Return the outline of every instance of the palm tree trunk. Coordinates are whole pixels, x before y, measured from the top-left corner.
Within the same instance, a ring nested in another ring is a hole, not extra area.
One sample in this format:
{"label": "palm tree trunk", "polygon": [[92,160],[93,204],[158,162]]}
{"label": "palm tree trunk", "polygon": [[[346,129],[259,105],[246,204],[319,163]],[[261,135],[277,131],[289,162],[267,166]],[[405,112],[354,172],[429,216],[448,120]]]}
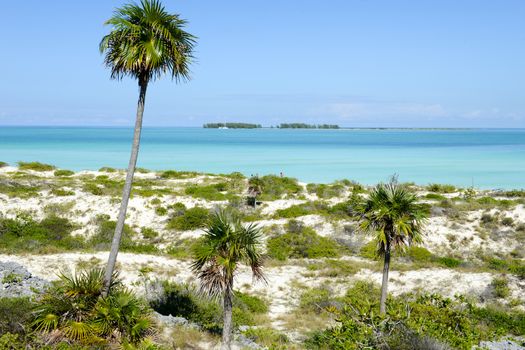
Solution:
{"label": "palm tree trunk", "polygon": [[129,163],[125,182],[122,194],[122,199],[116,226],[112,242],[111,249],[107,265],[104,279],[104,283],[101,296],[106,297],[109,293],[112,277],[114,270],[119,249],[126,216],[127,208],[130,196],[134,174],[136,166],[140,143],[140,139],[142,128],[142,124],[145,102],[146,93],[148,82],[146,78],[139,78],[139,85],[140,91],[138,100],[134,135]]}
{"label": "palm tree trunk", "polygon": [[223,326],[222,341],[221,350],[231,350],[232,322],[232,312],[233,290],[233,278],[231,278],[230,282],[226,288],[224,296],[224,309]]}
{"label": "palm tree trunk", "polygon": [[388,291],[388,277],[389,273],[390,255],[391,254],[390,247],[390,242],[387,242],[385,251],[383,272],[381,292],[380,305],[380,314],[384,315],[386,312],[386,302]]}

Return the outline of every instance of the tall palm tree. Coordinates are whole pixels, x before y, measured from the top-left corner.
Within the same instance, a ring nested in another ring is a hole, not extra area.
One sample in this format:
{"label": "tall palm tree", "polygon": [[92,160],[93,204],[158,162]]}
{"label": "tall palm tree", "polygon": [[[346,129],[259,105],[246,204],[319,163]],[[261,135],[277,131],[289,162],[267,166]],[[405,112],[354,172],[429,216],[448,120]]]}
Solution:
{"label": "tall palm tree", "polygon": [[360,225],[363,230],[376,233],[377,255],[384,257],[384,261],[380,305],[380,313],[385,315],[386,309],[386,303],[388,284],[388,277],[392,250],[397,249],[403,249],[412,244],[421,242],[426,213],[422,205],[417,203],[417,197],[404,186],[398,184],[397,180],[394,176],[388,184],[380,184],[375,187],[365,201],[359,205],[357,210],[360,215]]}
{"label": "tall palm tree", "polygon": [[112,26],[111,32],[103,38],[100,44],[100,50],[105,56],[104,61],[106,66],[111,69],[111,79],[121,79],[126,76],[137,79],[139,88],[139,93],[132,149],[122,196],[122,200],[105,275],[103,295],[107,296],[111,283],[111,278],[115,265],[123,229],[138,155],[146,93],[148,83],[168,73],[175,81],[189,80],[189,66],[193,58],[192,53],[196,37],[183,30],[186,22],[177,15],[168,13],[159,0],[141,0],[140,4],[133,3],[125,5],[115,10],[114,15],[104,24]]}
{"label": "tall palm tree", "polygon": [[201,242],[194,249],[195,257],[191,267],[201,281],[201,290],[215,297],[223,296],[223,318],[222,349],[231,349],[232,313],[234,277],[239,264],[243,263],[251,268],[254,280],[265,280],[262,269],[263,259],[260,248],[261,244],[261,230],[253,224],[246,226],[242,224],[240,219],[229,212],[220,209],[212,217]]}

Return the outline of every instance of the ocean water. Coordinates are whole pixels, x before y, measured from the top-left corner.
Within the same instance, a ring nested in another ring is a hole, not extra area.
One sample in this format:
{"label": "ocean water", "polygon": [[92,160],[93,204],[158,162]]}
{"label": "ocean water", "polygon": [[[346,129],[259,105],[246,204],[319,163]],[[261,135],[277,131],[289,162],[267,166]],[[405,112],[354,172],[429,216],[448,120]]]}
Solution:
{"label": "ocean water", "polygon": [[[192,128],[144,128],[138,166],[155,170],[172,169],[219,173],[241,172],[247,175],[280,174],[295,177],[304,182],[328,182],[345,178],[368,184],[386,180],[393,174],[398,174],[400,180],[424,184],[435,182],[482,188],[525,188],[525,129],[424,130],[301,130],[277,129],[227,130]],[[133,129],[123,128],[30,127],[0,127],[0,160],[13,164],[19,161],[40,161],[71,170],[98,169],[103,166],[125,168],[128,162]]]}

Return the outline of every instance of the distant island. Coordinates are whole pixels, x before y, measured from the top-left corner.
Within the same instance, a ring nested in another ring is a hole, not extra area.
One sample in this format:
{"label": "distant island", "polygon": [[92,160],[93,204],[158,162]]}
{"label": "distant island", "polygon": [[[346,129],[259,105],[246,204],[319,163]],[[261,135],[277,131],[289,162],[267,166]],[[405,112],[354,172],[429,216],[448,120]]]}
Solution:
{"label": "distant island", "polygon": [[317,125],[313,124],[297,123],[282,123],[276,128],[287,129],[340,129],[339,125],[329,124],[323,124]]}
{"label": "distant island", "polygon": [[217,129],[219,128],[238,129],[252,129],[259,128],[263,127],[259,124],[243,123],[208,123],[203,125],[203,128],[213,128]]}

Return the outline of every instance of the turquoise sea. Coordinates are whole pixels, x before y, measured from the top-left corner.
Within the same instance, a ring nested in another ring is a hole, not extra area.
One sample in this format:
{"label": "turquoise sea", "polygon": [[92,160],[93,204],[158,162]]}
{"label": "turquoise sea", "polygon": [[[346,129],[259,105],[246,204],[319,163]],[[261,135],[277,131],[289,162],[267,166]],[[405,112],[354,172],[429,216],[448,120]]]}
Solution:
{"label": "turquoise sea", "polygon": [[[401,181],[411,181],[422,185],[435,182],[483,188],[525,188],[525,129],[422,130],[371,130],[363,129],[319,130],[302,130],[276,129],[228,130],[193,128],[151,128],[144,128],[138,166],[154,170],[171,169],[219,173],[241,172],[247,175],[256,174],[277,174],[281,172],[305,182],[326,182],[346,178],[370,185],[385,180],[392,174],[397,173]],[[53,164],[59,167],[74,170],[91,169],[96,170],[103,166],[126,168],[128,161],[133,130],[127,128],[49,127],[2,127],[0,129],[0,160],[13,164],[19,161],[39,161]]]}

